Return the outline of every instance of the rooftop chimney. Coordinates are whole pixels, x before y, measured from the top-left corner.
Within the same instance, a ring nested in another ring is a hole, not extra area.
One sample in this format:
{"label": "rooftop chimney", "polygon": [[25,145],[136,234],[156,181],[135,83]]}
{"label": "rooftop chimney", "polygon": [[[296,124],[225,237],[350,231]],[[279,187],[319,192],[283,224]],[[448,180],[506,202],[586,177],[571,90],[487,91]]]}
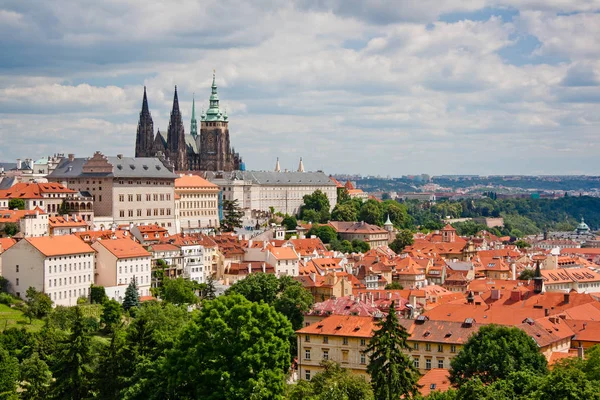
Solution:
{"label": "rooftop chimney", "polygon": [[563,296],[564,302],[565,304],[569,304],[570,302],[570,293],[564,293],[564,298]]}
{"label": "rooftop chimney", "polygon": [[16,167],[19,171],[22,167],[22,163],[20,158],[17,158],[16,161]]}
{"label": "rooftop chimney", "polygon": [[71,154],[68,154],[68,157],[69,161],[72,161],[70,162],[74,161],[75,155],[73,153],[69,153]]}

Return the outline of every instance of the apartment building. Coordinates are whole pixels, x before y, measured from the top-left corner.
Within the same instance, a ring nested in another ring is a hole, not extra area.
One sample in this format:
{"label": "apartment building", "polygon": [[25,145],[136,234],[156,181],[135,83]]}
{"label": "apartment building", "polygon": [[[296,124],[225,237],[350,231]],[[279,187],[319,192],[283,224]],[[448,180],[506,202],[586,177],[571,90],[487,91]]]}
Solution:
{"label": "apartment building", "polygon": [[183,175],[175,180],[175,188],[176,208],[179,220],[180,231],[189,232],[200,232],[219,227],[219,187],[197,175]]}
{"label": "apartment building", "polygon": [[330,221],[328,225],[334,228],[337,233],[339,234],[341,239],[350,241],[355,240],[359,240],[367,242],[373,250],[374,249],[380,246],[387,246],[390,240],[390,232],[378,226],[369,224],[363,221],[359,222]]}
{"label": "apartment building", "polygon": [[97,151],[91,158],[76,158],[71,156],[62,160],[56,169],[48,176],[48,180],[61,183],[71,189],[90,193],[93,199],[94,217],[95,228],[104,229],[109,228],[113,224],[156,224],[167,229],[172,233],[176,232],[175,198],[174,183],[177,176],[158,158],[134,158],[121,156],[108,157]]}
{"label": "apartment building", "polygon": [[90,286],[94,281],[95,250],[74,235],[62,236],[27,237],[21,240],[0,255],[2,259],[2,274],[10,283],[10,292],[24,299],[26,291],[29,287],[33,287],[37,290],[46,293],[56,305],[71,306],[76,305],[78,297],[88,297]]}
{"label": "apartment building", "polygon": [[49,221],[48,214],[38,207],[33,210],[4,210],[0,211],[0,237],[5,235],[4,229],[6,225],[11,223],[17,225],[21,234],[26,237],[32,237],[47,236],[49,232]]}
{"label": "apartment building", "polygon": [[96,284],[104,286],[107,296],[112,299],[122,302],[125,296],[125,290],[130,283],[135,280],[138,290],[139,296],[150,296],[151,278],[151,254],[141,245],[130,238],[117,238],[119,239],[99,240],[92,244],[92,248],[97,252],[95,274],[96,272]]}

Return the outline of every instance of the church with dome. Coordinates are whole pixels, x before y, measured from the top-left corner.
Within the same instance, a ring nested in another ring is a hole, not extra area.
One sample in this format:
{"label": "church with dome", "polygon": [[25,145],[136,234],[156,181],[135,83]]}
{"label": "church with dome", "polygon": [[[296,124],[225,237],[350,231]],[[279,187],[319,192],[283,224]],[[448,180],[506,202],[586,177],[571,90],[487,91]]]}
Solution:
{"label": "church with dome", "polygon": [[135,157],[166,157],[176,171],[232,171],[245,169],[241,158],[231,146],[228,125],[229,120],[226,111],[220,110],[219,99],[214,73],[208,109],[201,113],[199,133],[195,110],[195,99],[192,106],[192,114],[189,134],[185,134],[183,121],[179,106],[177,87],[175,89],[172,109],[166,137],[158,130],[155,134],[153,122],[149,109],[146,88],[144,87],[143,101],[137,129],[135,151]]}

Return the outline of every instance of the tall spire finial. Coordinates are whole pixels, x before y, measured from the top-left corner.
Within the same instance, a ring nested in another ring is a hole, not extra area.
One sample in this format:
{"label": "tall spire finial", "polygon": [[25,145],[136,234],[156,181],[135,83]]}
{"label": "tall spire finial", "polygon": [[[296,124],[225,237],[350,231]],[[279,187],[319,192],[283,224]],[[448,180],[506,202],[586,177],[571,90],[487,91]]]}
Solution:
{"label": "tall spire finial", "polygon": [[190,134],[195,138],[197,137],[197,122],[195,114],[195,93],[193,93],[192,113],[191,120]]}
{"label": "tall spire finial", "polygon": [[280,172],[281,170],[279,161],[279,157],[277,157],[276,165],[275,168],[275,172]]}
{"label": "tall spire finial", "polygon": [[305,172],[302,158],[301,156],[300,159],[299,164],[297,172]]}
{"label": "tall spire finial", "polygon": [[149,113],[148,101],[147,100],[146,86],[144,86],[143,102],[142,107],[142,113]]}

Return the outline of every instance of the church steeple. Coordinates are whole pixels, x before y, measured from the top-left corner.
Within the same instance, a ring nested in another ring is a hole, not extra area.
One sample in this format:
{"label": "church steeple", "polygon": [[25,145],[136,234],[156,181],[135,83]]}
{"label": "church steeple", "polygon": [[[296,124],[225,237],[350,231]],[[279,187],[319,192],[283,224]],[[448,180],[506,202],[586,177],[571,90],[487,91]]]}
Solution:
{"label": "church steeple", "polygon": [[195,140],[198,134],[197,127],[197,122],[195,114],[195,96],[193,96],[192,112],[191,121],[191,125],[190,132]]}
{"label": "church steeple", "polygon": [[206,116],[205,121],[215,121],[226,122],[226,118],[224,118],[224,114],[220,111],[219,106],[219,98],[217,90],[216,80],[216,76],[213,70],[213,78],[211,88],[211,94],[209,100],[209,107],[206,112]]}
{"label": "church steeple", "polygon": [[170,117],[170,120],[167,133],[167,146],[170,158],[174,163],[176,169],[180,171],[187,170],[187,150],[185,140],[184,128],[178,100],[177,86],[175,86],[173,105]]}
{"label": "church steeple", "polygon": [[149,109],[145,85],[144,88],[143,99],[141,113],[140,111],[136,137],[135,157],[150,157],[153,153],[154,136],[153,127],[153,121]]}
{"label": "church steeple", "polygon": [[297,172],[305,172],[302,158],[301,156],[300,159],[299,164]]}

